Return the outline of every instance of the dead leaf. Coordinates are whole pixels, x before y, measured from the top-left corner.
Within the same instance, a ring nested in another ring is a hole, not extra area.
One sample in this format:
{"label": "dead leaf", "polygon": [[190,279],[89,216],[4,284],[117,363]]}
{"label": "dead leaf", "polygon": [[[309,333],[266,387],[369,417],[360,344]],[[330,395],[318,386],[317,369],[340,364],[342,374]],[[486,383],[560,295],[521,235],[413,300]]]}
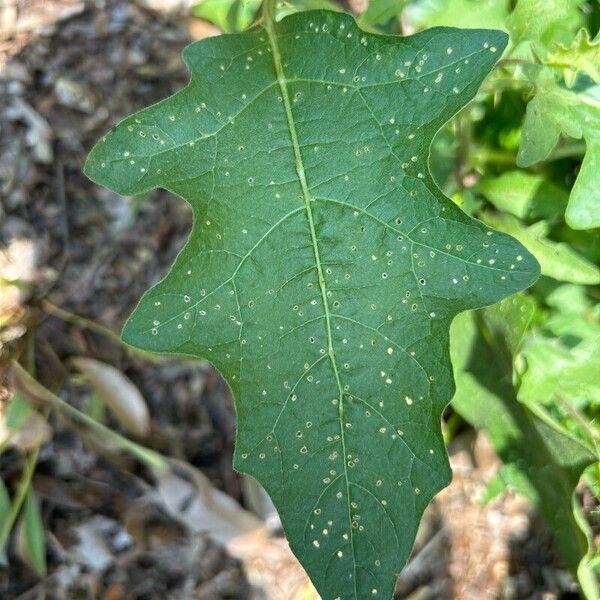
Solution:
{"label": "dead leaf", "polygon": [[209,481],[201,472],[189,465],[181,463],[181,467],[187,478],[180,476],[172,470],[166,471],[155,471],[157,482],[157,491],[164,504],[169,511],[183,520],[193,532],[207,532],[215,540],[222,543],[226,543],[238,536],[257,529],[263,523],[260,519],[240,506],[233,498],[217,489]]}
{"label": "dead leaf", "polygon": [[74,366],[84,374],[99,397],[112,412],[122,427],[135,435],[142,437],[148,434],[150,427],[150,417],[146,403],[138,389],[126,376],[117,369],[105,363],[90,358],[76,357],[71,360]]}

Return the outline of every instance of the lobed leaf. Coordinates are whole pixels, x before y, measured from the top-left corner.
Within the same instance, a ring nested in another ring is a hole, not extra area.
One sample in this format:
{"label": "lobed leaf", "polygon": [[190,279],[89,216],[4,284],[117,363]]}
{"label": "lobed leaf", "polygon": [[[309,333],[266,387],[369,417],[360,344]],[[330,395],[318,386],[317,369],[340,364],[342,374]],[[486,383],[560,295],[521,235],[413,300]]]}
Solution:
{"label": "lobed leaf", "polygon": [[505,47],[507,35],[498,31],[437,28],[408,37],[370,35],[359,29],[351,16],[322,11],[296,14],[246,33],[203,40],[188,47],[183,56],[193,75],[190,84],[177,94],[124,120],[94,147],[84,168],[90,178],[122,194],[136,194],[161,185],[189,201],[193,209],[195,226],[169,274],[145,294],[122,332],[127,343],[155,351],[206,357],[220,370],[232,389],[239,418],[234,467],[257,478],[273,498],[290,544],[324,599],[391,598],[397,573],[409,555],[420,517],[428,502],[451,478],[440,428],[440,416],[454,389],[448,350],[450,320],[461,310],[490,304],[533,283],[540,270],[535,260],[516,240],[465,215],[436,188],[428,169],[429,148],[437,130],[470,99]]}

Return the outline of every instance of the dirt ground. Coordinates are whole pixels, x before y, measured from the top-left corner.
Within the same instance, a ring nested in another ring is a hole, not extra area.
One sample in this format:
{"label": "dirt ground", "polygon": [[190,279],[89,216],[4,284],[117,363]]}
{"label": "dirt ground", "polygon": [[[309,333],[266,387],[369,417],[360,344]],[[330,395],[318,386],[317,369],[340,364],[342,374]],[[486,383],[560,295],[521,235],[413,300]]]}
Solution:
{"label": "dirt ground", "polygon": [[[231,469],[236,416],[227,386],[209,364],[183,360],[152,359],[124,348],[114,336],[143,292],[164,274],[187,237],[192,217],[184,202],[161,190],[142,198],[123,198],[94,185],[81,173],[84,159],[93,142],[121,118],[178,90],[188,79],[179,51],[194,38],[217,33],[209,24],[159,10],[161,2],[16,0],[0,4],[0,279],[20,283],[0,290],[0,370],[18,355],[29,357],[39,381],[70,404],[85,411],[96,405],[89,384],[76,371],[73,359],[85,356],[115,367],[136,385],[146,403],[150,421],[136,436],[106,412],[106,424],[169,458],[169,470],[162,471],[119,451],[107,441],[53,412],[46,423],[42,417],[29,417],[31,435],[18,434],[0,456],[0,475],[12,494],[24,466],[24,452],[43,439],[32,485],[41,503],[47,548],[48,576],[39,578],[30,568],[18,535],[13,536],[6,567],[0,567],[1,599],[73,598],[132,599],[233,599],[308,600],[317,596],[285,543],[275,512],[260,488]],[[479,500],[499,464],[484,436],[467,430],[459,433],[450,448],[455,479],[426,512],[412,559],[399,578],[396,597],[416,599],[543,599],[580,597],[572,578],[561,564],[542,520],[518,497],[507,493],[483,506]],[[0,416],[12,391],[9,379],[3,379]]]}

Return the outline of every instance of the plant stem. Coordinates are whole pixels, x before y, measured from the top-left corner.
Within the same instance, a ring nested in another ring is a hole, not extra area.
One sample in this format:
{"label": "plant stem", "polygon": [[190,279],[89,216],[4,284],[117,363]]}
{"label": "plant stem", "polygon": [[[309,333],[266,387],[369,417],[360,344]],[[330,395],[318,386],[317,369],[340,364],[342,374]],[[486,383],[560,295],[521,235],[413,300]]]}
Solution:
{"label": "plant stem", "polygon": [[62,320],[78,326],[83,329],[87,329],[109,338],[123,347],[129,352],[137,355],[151,362],[159,362],[160,358],[153,354],[133,347],[125,344],[117,333],[106,327],[89,319],[65,310],[55,305],[51,302],[45,299],[41,303],[44,310],[48,313]]}
{"label": "plant stem", "polygon": [[263,0],[262,12],[265,23],[268,21],[275,22],[276,6],[276,0]]}
{"label": "plant stem", "polygon": [[[516,165],[516,154],[506,151],[487,148],[479,148],[470,152],[470,159],[477,164],[486,163],[496,164],[501,166],[510,165]],[[550,162],[567,158],[574,158],[582,156],[586,150],[585,143],[580,142],[566,144],[556,149],[550,155],[544,162]]]}
{"label": "plant stem", "polygon": [[20,512],[30,486],[35,469],[41,445],[41,439],[27,457],[24,470],[22,472],[18,487],[12,502],[8,516],[2,521],[2,525],[0,529],[0,555],[4,554],[7,541]]}
{"label": "plant stem", "polygon": [[49,405],[49,407],[92,430],[101,436],[110,440],[119,448],[132,454],[138,459],[155,468],[166,469],[168,465],[166,458],[159,454],[134,442],[96,421],[91,417],[72,406],[43,386],[37,381],[17,362],[13,362],[12,366],[16,381],[16,386],[19,391],[34,401]]}

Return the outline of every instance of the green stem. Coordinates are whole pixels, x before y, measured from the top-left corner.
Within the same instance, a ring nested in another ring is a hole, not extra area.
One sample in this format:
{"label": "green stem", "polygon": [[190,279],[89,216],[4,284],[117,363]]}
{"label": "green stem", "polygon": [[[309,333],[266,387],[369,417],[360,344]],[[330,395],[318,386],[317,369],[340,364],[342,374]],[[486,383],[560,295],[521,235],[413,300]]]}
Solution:
{"label": "green stem", "polygon": [[265,24],[268,22],[274,22],[276,13],[276,0],[263,0],[262,11],[263,17]]}
{"label": "green stem", "polygon": [[2,525],[0,529],[0,555],[4,554],[8,538],[20,513],[24,501],[31,484],[32,479],[35,469],[41,445],[41,443],[37,443],[26,459],[25,467],[22,472],[18,487],[12,502],[8,516],[2,521]]}
{"label": "green stem", "polygon": [[137,355],[151,362],[159,362],[160,358],[153,354],[127,345],[123,342],[119,335],[110,329],[102,325],[84,317],[75,314],[65,310],[55,305],[51,302],[47,300],[43,300],[41,304],[43,309],[48,313],[66,322],[72,323],[83,329],[87,329],[109,338],[123,347],[129,352]]}
{"label": "green stem", "polygon": [[153,467],[161,469],[166,469],[168,465],[166,458],[161,455],[134,442],[117,433],[69,404],[36,381],[18,362],[13,362],[12,366],[16,381],[16,386],[19,391],[33,401],[44,404],[95,432],[101,436],[112,441],[117,447],[130,453],[140,460]]}

